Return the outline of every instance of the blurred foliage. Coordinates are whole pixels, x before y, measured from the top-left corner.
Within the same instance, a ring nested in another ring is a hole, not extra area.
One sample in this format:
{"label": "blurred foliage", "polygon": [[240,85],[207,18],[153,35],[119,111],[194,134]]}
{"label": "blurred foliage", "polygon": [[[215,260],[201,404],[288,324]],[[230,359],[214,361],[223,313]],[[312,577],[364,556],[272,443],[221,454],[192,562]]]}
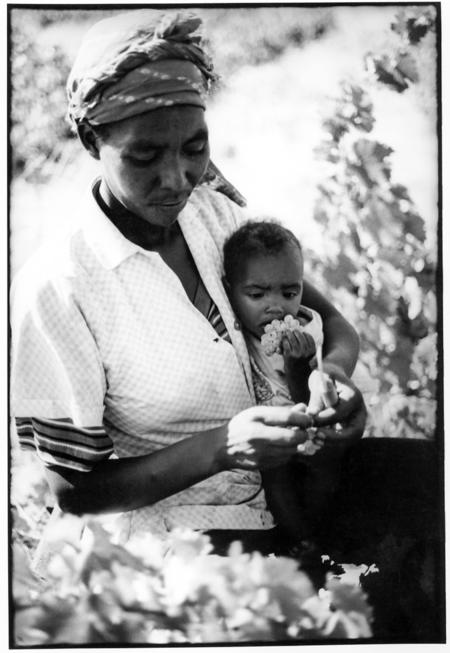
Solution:
{"label": "blurred foliage", "polygon": [[290,7],[288,12],[284,7],[258,8],[252,7],[251,9],[237,8],[232,11],[228,9],[206,10],[200,9],[195,11],[202,16],[204,23],[204,31],[210,38],[209,44],[217,72],[225,77],[242,67],[259,65],[276,59],[292,47],[300,47],[325,35],[333,26],[332,12],[326,8],[317,8],[313,9]]}
{"label": "blurred foliage", "polygon": [[29,556],[33,554],[42,536],[44,528],[48,522],[49,514],[47,507],[54,503],[40,463],[33,451],[19,451],[17,446],[12,453],[11,515],[14,532],[14,538],[23,545]]}
{"label": "blurred foliage", "polygon": [[428,50],[426,42],[430,37],[434,39],[435,31],[435,7],[425,6],[423,7],[410,7],[400,10],[395,21],[391,26],[392,31],[397,38],[393,38],[391,48],[384,52],[374,54],[369,52],[366,57],[366,65],[379,81],[400,93],[419,81],[424,75],[429,76],[429,68],[423,68],[420,63],[425,59],[428,65],[428,56],[424,55]]}
{"label": "blurred foliage", "polygon": [[232,545],[227,556],[212,555],[208,536],[185,530],[172,532],[168,546],[149,534],[133,538],[124,546],[116,544],[106,526],[97,520],[86,523],[82,540],[74,541],[68,534],[72,529],[66,523],[75,518],[66,516],[54,528],[51,537],[54,552],[48,567],[48,579],[44,582],[31,574],[23,547],[16,541],[14,545],[15,644],[21,646],[118,644],[222,643],[259,642],[370,638],[372,611],[360,587],[329,576],[326,587],[317,593],[307,575],[299,569],[296,561],[289,558],[264,557],[257,553],[245,554],[237,541]]}
{"label": "blurred foliage", "polygon": [[[243,553],[240,543],[234,542],[227,556],[212,555],[208,536],[186,530],[174,531],[166,543],[148,533],[134,536],[124,545],[117,543],[115,516],[106,516],[93,519],[63,515],[49,526],[46,506],[52,503],[40,463],[34,454],[14,447],[12,461],[12,539],[14,622],[14,644],[21,647],[60,645],[208,643],[217,642],[235,643],[253,641],[261,642],[368,638],[372,636],[373,611],[359,585],[359,576],[378,571],[363,565],[350,565],[347,572],[323,558],[324,569],[330,569],[325,586],[318,591],[295,559]],[[46,580],[42,579],[31,562],[45,525],[48,550],[44,553]]]}
{"label": "blurred foliage", "polygon": [[[48,182],[64,156],[71,156],[71,151],[67,149],[67,143],[75,137],[65,119],[66,109],[66,98],[65,85],[71,64],[64,49],[57,45],[46,45],[41,35],[46,28],[67,23],[86,24],[86,28],[94,22],[118,12],[97,9],[31,10],[16,9],[12,12],[11,29],[11,81],[12,85],[11,116],[12,176],[19,176],[32,183]],[[297,47],[324,34],[332,24],[330,11],[324,10],[307,12],[303,9],[299,14],[298,21],[292,19],[296,9],[289,12],[274,8],[238,9],[231,12],[226,9],[200,9],[196,12],[204,19],[204,32],[211,35],[211,40],[207,45],[213,56],[218,73],[225,76],[244,65],[257,65],[274,59],[279,56],[289,47]],[[232,42],[229,34],[235,34]]]}
{"label": "blurred foliage", "polygon": [[38,36],[41,25],[37,14],[26,16],[19,13],[13,21],[11,33],[11,124],[10,139],[12,150],[12,176],[20,175],[28,181],[39,182],[47,181],[55,171],[55,165],[65,153],[67,140],[73,137],[69,125],[64,120],[66,105],[65,83],[69,70],[69,64],[66,53],[58,46],[44,46],[38,42]]}
{"label": "blurred foliage", "polygon": [[436,253],[428,247],[425,222],[417,211],[406,188],[392,178],[390,159],[392,148],[369,137],[375,122],[370,94],[372,83],[386,84],[394,91],[402,92],[406,86],[419,81],[416,62],[430,45],[423,37],[435,28],[430,10],[417,7],[400,13],[392,28],[395,33],[390,60],[395,62],[395,74],[400,76],[402,63],[408,58],[409,68],[407,73],[403,70],[403,84],[393,82],[386,72],[380,73],[380,66],[387,55],[371,56],[379,65],[372,68],[373,78],[356,83],[344,82],[333,113],[323,121],[325,136],[317,155],[326,162],[326,176],[320,188],[314,217],[323,227],[324,238],[327,244],[323,258],[314,262],[315,278],[323,278],[336,303],[344,308],[344,313],[355,325],[361,337],[363,361],[370,375],[379,381],[379,391],[373,402],[370,434],[397,437],[433,437],[435,425],[437,362],[436,326],[437,321],[436,280]]}

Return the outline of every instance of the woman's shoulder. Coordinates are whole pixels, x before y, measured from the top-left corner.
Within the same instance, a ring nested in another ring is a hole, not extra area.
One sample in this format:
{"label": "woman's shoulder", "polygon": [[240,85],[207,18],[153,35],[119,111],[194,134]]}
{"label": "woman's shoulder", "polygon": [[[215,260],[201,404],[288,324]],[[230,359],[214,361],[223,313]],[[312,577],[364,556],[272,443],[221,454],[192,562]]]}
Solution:
{"label": "woman's shoulder", "polygon": [[243,222],[248,219],[245,210],[222,192],[214,189],[205,184],[200,184],[194,191],[191,196],[191,203],[200,213],[204,223],[214,228],[218,227],[228,232],[234,230]]}
{"label": "woman's shoulder", "polygon": [[37,247],[35,251],[21,266],[14,275],[11,284],[11,295],[13,302],[16,297],[25,295],[30,305],[38,301],[45,301],[45,297],[50,293],[66,297],[72,294],[72,288],[78,278],[87,276],[76,255],[77,245],[80,235],[78,231],[74,231],[49,240]]}

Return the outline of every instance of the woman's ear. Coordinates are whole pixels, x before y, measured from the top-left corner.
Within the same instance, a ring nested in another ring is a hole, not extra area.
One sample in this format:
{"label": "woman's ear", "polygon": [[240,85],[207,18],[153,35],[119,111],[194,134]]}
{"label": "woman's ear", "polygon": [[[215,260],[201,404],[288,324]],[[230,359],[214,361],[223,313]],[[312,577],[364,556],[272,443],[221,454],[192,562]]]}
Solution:
{"label": "woman's ear", "polygon": [[85,123],[82,123],[77,126],[77,130],[78,136],[81,142],[85,148],[94,159],[99,160],[100,158],[98,143],[98,137],[90,125]]}

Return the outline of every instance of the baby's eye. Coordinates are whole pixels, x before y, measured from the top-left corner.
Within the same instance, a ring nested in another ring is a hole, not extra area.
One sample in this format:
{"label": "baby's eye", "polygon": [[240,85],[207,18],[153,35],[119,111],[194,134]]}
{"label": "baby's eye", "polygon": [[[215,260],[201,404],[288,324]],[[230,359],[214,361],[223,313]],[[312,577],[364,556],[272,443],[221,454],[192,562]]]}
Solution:
{"label": "baby's eye", "polygon": [[251,292],[253,293],[248,293],[248,296],[253,299],[258,299],[263,297],[263,293],[261,292]]}
{"label": "baby's eye", "polygon": [[292,299],[298,296],[298,292],[296,291],[286,291],[288,292],[284,292],[284,297],[287,299]]}

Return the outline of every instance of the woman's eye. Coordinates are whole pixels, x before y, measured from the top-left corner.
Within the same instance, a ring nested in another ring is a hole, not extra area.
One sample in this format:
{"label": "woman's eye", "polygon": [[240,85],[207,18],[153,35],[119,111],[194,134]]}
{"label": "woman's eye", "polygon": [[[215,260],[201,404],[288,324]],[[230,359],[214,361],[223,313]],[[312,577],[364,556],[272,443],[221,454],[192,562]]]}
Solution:
{"label": "woman's eye", "polygon": [[185,152],[190,156],[193,156],[203,154],[205,151],[207,146],[207,142],[205,141],[200,142],[202,143],[191,144],[185,148]]}
{"label": "woman's eye", "polygon": [[149,155],[144,158],[141,158],[132,156],[128,156],[126,157],[129,162],[133,165],[137,167],[145,167],[151,163],[155,158],[156,155],[152,154],[154,155]]}

